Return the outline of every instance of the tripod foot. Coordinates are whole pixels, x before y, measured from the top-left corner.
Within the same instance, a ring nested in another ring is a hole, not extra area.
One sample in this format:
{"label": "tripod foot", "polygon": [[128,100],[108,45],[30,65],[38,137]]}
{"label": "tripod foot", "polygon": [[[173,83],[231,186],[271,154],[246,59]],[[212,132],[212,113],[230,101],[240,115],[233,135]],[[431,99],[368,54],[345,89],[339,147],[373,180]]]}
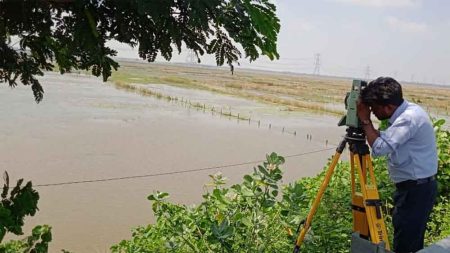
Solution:
{"label": "tripod foot", "polygon": [[352,234],[351,244],[351,248],[350,253],[394,253],[384,248],[386,247],[384,242],[378,243],[380,244],[375,244],[368,240],[364,239],[360,237],[359,233],[356,232]]}

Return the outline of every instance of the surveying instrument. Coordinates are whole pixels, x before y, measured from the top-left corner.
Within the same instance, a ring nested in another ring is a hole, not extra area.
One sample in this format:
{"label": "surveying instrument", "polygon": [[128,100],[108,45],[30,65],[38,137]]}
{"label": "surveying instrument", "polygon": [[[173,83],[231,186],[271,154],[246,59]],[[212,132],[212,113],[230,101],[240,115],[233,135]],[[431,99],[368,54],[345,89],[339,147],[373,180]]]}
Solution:
{"label": "surveying instrument", "polygon": [[[300,248],[306,234],[310,228],[313,217],[317,209],[334,171],[336,165],[346,145],[348,144],[350,153],[351,177],[351,194],[353,222],[353,232],[359,233],[359,237],[370,241],[373,247],[382,248],[382,250],[389,250],[389,242],[381,208],[382,206],[376,184],[369,148],[367,144],[364,132],[361,126],[361,123],[357,116],[357,103],[361,90],[367,86],[366,81],[357,80],[353,80],[352,89],[347,95],[345,99],[345,106],[347,110],[347,114],[339,121],[338,126],[347,125],[346,134],[338,146],[327,171],[324,179],[314,200],[306,220],[300,222],[297,232],[298,236],[295,242],[294,253],[300,252]],[[357,190],[357,180],[360,184]],[[363,252],[373,252],[371,251],[360,251]],[[353,237],[352,239],[352,249],[353,247]]]}

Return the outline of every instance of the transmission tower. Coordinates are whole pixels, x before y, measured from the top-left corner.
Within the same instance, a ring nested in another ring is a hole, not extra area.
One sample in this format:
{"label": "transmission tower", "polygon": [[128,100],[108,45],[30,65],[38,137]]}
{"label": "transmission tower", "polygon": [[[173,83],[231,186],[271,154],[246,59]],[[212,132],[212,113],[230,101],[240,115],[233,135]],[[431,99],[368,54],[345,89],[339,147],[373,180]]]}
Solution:
{"label": "transmission tower", "polygon": [[398,71],[394,71],[393,74],[393,76],[396,80],[398,76]]}
{"label": "transmission tower", "polygon": [[187,56],[186,57],[186,62],[192,64],[198,63],[197,62],[197,58],[195,53],[191,48],[188,52]]}
{"label": "transmission tower", "polygon": [[365,79],[368,80],[370,79],[370,74],[371,70],[369,65],[367,65],[365,71]]}
{"label": "transmission tower", "polygon": [[315,55],[314,69],[313,74],[316,75],[320,75],[320,64],[321,66],[320,58],[320,54],[318,53],[316,54]]}

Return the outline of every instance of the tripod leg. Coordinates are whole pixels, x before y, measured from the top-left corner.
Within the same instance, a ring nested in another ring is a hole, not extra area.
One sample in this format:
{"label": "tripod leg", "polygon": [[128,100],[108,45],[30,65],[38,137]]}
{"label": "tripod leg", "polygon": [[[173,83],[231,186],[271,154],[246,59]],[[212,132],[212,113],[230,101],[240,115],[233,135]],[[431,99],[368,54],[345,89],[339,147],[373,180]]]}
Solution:
{"label": "tripod leg", "polygon": [[343,140],[337,149],[335,154],[325,176],[324,181],[323,181],[315,198],[306,220],[296,240],[295,246],[293,252],[298,253],[305,236],[309,229],[314,215],[318,207],[322,197],[327,187],[333,173],[336,165],[340,158],[342,152],[345,147],[346,142]]}
{"label": "tripod leg", "polygon": [[364,198],[360,190],[356,191],[356,172],[359,169],[355,169],[355,155],[352,151],[350,154],[351,174],[351,189],[352,187],[351,195],[352,205],[353,227],[353,231],[358,233],[360,237],[369,240],[370,235],[368,226],[366,213],[364,205]]}
{"label": "tripod leg", "polygon": [[[381,209],[381,203],[374,175],[372,163],[370,159],[370,154],[362,155],[362,162],[359,156],[355,154],[354,159],[356,160],[357,168],[359,176],[362,195],[364,202],[363,202],[366,215],[367,219],[367,224],[370,232],[369,232],[371,241],[376,244],[383,242],[385,243],[386,249],[389,249],[389,243],[388,239],[387,232]],[[366,168],[362,169],[361,167],[362,165],[366,166],[369,171],[370,181],[367,180],[365,172]]]}

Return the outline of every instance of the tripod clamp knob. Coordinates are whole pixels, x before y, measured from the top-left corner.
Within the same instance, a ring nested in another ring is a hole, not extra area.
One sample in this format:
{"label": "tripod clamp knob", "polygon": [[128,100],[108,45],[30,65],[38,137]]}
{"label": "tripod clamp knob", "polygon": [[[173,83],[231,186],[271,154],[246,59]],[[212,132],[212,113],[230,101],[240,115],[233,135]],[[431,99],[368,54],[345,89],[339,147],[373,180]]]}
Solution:
{"label": "tripod clamp knob", "polygon": [[382,217],[381,211],[382,203],[380,199],[367,199],[365,202],[366,206],[375,206],[376,210],[376,215],[377,219],[381,219]]}

